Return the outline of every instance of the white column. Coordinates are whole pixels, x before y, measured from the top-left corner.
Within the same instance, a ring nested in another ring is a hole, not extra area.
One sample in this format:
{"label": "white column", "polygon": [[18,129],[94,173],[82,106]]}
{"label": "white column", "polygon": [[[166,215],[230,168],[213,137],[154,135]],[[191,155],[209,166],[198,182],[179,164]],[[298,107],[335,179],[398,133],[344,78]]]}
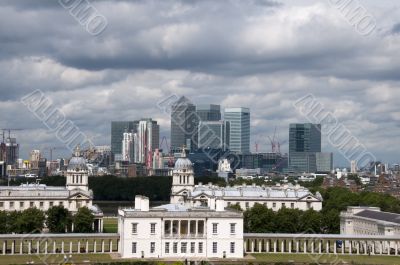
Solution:
{"label": "white column", "polygon": [[110,241],[110,253],[114,252],[113,251],[113,244],[111,239]]}
{"label": "white column", "polygon": [[96,239],[94,239],[94,243],[92,244],[94,244],[93,249],[93,253],[97,253],[97,248],[96,250],[97,246],[97,242]]}
{"label": "white column", "polygon": [[380,249],[380,255],[384,254],[383,253],[383,245],[382,241],[379,241]]}
{"label": "white column", "polygon": [[335,254],[337,254],[337,248],[336,239],[333,243],[334,253]]}
{"label": "white column", "polygon": [[367,255],[368,254],[367,245],[367,241],[364,241],[364,254]]}
{"label": "white column", "polygon": [[190,220],[188,220],[188,229],[187,234],[190,235],[190,229],[191,225],[190,224]]}
{"label": "white column", "polygon": [[300,252],[299,251],[299,239],[296,239],[296,253]]}
{"label": "white column", "polygon": [[262,242],[263,242],[261,238],[259,241],[259,247],[258,252],[260,252],[261,254],[262,250]]}
{"label": "white column", "polygon": [[76,253],[80,253],[80,247],[81,249],[80,242],[81,241],[78,241],[78,252]]}
{"label": "white column", "polygon": [[[104,239],[102,239],[101,244],[102,244],[101,247],[101,252],[104,253],[105,251],[105,244]],[[172,232],[172,227],[171,230]]]}
{"label": "white column", "polygon": [[371,254],[374,255],[375,255],[375,243],[377,242],[373,241],[371,244]]}
{"label": "white column", "polygon": [[32,241],[29,240],[28,245],[28,254],[31,254],[32,252]]}
{"label": "white column", "polygon": [[45,244],[45,254],[49,253],[48,252],[48,242],[46,239]]}
{"label": "white column", "polygon": [[307,240],[304,240],[303,245],[303,252],[306,253],[307,253]]}
{"label": "white column", "polygon": [[311,242],[311,253],[315,253],[314,252],[315,245],[314,247],[315,244],[315,242],[313,239]]}
{"label": "white column", "polygon": [[284,253],[285,249],[285,240],[282,240],[281,245],[281,253]]}
{"label": "white column", "polygon": [[349,246],[349,254],[352,255],[352,240],[350,240],[349,243],[350,243]]}
{"label": "white column", "polygon": [[[196,220],[195,223],[195,233],[197,239],[198,233],[198,220]],[[246,250],[247,252],[247,249]]]}
{"label": "white column", "polygon": [[356,251],[357,249],[357,255],[359,255],[360,251],[360,245],[358,239],[356,242],[357,246]]}
{"label": "white column", "polygon": [[62,240],[61,245],[61,253],[64,254],[64,243],[65,245],[64,240]]}
{"label": "white column", "polygon": [[[248,252],[247,251],[248,240],[246,238],[244,241],[244,252]],[[196,228],[196,232],[197,234],[197,230]]]}
{"label": "white column", "polygon": [[269,239],[267,239],[266,244],[266,252],[267,254],[270,250],[270,243]]}
{"label": "white column", "polygon": [[342,243],[341,253],[344,254],[345,250],[345,240],[343,240]]}
{"label": "white column", "polygon": [[290,248],[288,250],[290,254],[292,251],[292,240],[290,240],[288,244],[288,248]]}
{"label": "white column", "polygon": [[7,254],[6,253],[6,241],[3,241],[3,255]]}
{"label": "white column", "polygon": [[86,243],[86,253],[89,253],[89,243],[87,238]]}
{"label": "white column", "polygon": [[73,246],[72,241],[70,241],[69,246],[69,253],[73,253]]}
{"label": "white column", "polygon": [[181,232],[181,220],[179,220],[178,223],[178,235],[180,238]]}
{"label": "white column", "polygon": [[319,254],[323,253],[322,252],[322,243],[320,239],[319,241]]}
{"label": "white column", "polygon": [[388,246],[387,251],[387,255],[390,255],[390,243],[392,242],[389,241],[387,242],[386,242]]}
{"label": "white column", "polygon": [[15,242],[13,239],[11,249],[11,254],[14,254],[15,250]]}
{"label": "white column", "polygon": [[250,252],[253,253],[254,251],[254,243],[255,239],[251,239],[251,244],[250,248],[251,246]]}
{"label": "white column", "polygon": [[324,252],[329,253],[329,240],[327,240],[326,243],[326,251]]}
{"label": "white column", "polygon": [[277,241],[275,238],[274,243],[274,247],[273,245],[274,251],[274,253],[276,253],[277,247]]}
{"label": "white column", "polygon": [[56,241],[54,241],[53,244],[53,253],[56,253]]}

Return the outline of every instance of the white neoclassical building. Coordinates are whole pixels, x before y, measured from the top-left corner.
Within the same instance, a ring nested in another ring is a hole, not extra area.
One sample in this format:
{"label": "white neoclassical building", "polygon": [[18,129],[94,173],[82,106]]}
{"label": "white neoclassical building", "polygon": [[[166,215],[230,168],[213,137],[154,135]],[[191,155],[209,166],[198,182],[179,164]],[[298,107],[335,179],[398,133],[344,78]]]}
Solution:
{"label": "white neoclassical building", "polygon": [[34,207],[41,210],[46,211],[51,207],[60,205],[67,209],[74,214],[82,207],[87,207],[91,210],[95,217],[94,230],[101,232],[103,226],[102,222],[103,212],[95,205],[93,205],[93,193],[88,186],[88,170],[85,159],[81,155],[78,145],[73,156],[69,162],[66,173],[66,187],[49,186],[42,184],[22,184],[19,186],[0,186],[0,210],[9,211],[20,211]]}
{"label": "white neoclassical building", "polygon": [[136,196],[135,201],[135,207],[131,209],[120,209],[118,215],[118,228],[120,235],[119,249],[122,258],[166,258],[196,260],[202,260],[208,258],[243,258],[243,214],[237,211],[224,209],[224,204],[222,200],[217,200],[215,210],[208,207],[192,207],[182,204],[170,204],[149,208],[149,199],[141,196]]}
{"label": "white neoclassical building", "polygon": [[272,209],[277,211],[283,207],[304,210],[313,209],[319,212],[322,208],[322,197],[318,192],[314,195],[307,189],[298,185],[266,186],[247,185],[222,187],[210,184],[206,185],[201,184],[197,185],[194,184],[194,176],[192,162],[184,155],[176,161],[173,173],[173,180],[171,194],[171,203],[185,203],[194,206],[208,206],[214,209],[216,198],[221,198],[224,202],[226,207],[232,205],[239,204],[241,208],[245,210],[254,206],[255,203],[263,204]]}

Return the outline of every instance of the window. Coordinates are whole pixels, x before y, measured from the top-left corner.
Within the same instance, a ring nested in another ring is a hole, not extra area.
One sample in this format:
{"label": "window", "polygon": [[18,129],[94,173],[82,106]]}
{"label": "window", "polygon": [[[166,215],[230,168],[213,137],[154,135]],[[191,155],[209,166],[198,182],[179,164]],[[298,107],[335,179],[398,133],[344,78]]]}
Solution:
{"label": "window", "polygon": [[137,251],[137,242],[132,242],[132,253],[136,253]]}
{"label": "window", "polygon": [[249,202],[246,202],[245,205],[246,209],[250,208],[249,207]]}
{"label": "window", "polygon": [[231,202],[228,202],[227,206],[228,204],[228,207],[231,206]]}
{"label": "window", "polygon": [[151,242],[150,245],[150,253],[154,253],[155,251],[155,242]]}
{"label": "window", "polygon": [[34,202],[30,202],[30,207],[34,207]]}
{"label": "window", "polygon": [[191,242],[190,252],[193,253],[195,253],[195,242]]}
{"label": "window", "polygon": [[137,234],[137,225],[139,224],[135,223],[132,223],[132,234]]}
{"label": "window", "polygon": [[60,206],[63,206],[63,202],[61,200],[59,203]]}
{"label": "window", "polygon": [[235,234],[235,226],[236,224],[235,223],[231,223],[230,226],[230,232],[231,234]]}
{"label": "window", "polygon": [[155,233],[155,231],[156,223],[151,223],[150,233],[154,235]]}
{"label": "window", "polygon": [[181,253],[186,253],[187,251],[187,242],[182,242],[181,245]]}
{"label": "window", "polygon": [[294,209],[294,203],[291,203],[291,208]]}
{"label": "window", "polygon": [[218,232],[218,223],[213,223],[213,231],[212,229],[213,234],[217,234]]}
{"label": "window", "polygon": [[203,242],[199,242],[198,247],[198,251],[199,253],[203,253]]}
{"label": "window", "polygon": [[177,241],[176,243],[175,241],[173,244],[173,253],[177,253],[178,245]]}
{"label": "window", "polygon": [[274,201],[273,206],[274,209],[276,207],[276,203]]}
{"label": "window", "polygon": [[285,203],[282,203],[282,208],[287,206],[285,204]]}
{"label": "window", "polygon": [[54,203],[53,202],[49,202],[49,206],[52,207]]}
{"label": "window", "polygon": [[217,242],[213,242],[212,248],[212,252],[215,253],[217,253]]}
{"label": "window", "polygon": [[235,253],[235,242],[230,242],[230,253]]}
{"label": "window", "polygon": [[42,208],[44,206],[44,202],[40,202],[40,207]]}
{"label": "window", "polygon": [[3,208],[4,206],[4,202],[0,202],[0,207]]}
{"label": "window", "polygon": [[170,243],[169,242],[165,242],[165,253],[168,254],[169,254]]}
{"label": "window", "polygon": [[14,207],[14,202],[10,202],[9,204],[11,209],[12,208]]}
{"label": "window", "polygon": [[20,205],[19,203],[20,208],[23,208],[24,206],[24,202],[20,202]]}

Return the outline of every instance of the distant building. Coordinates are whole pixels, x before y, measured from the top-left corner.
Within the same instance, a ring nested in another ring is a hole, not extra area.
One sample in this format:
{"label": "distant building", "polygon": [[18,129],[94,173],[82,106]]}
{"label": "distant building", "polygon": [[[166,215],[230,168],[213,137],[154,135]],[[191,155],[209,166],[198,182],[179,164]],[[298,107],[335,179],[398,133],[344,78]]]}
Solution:
{"label": "distant building", "polygon": [[198,118],[195,105],[188,99],[183,96],[171,106],[171,150],[181,150],[184,145],[190,150],[194,150],[197,148]]}
{"label": "distant building", "polygon": [[225,208],[221,200],[217,200],[215,210],[208,207],[196,207],[180,204],[169,204],[151,208],[149,206],[149,200],[147,197],[135,196],[135,208],[120,209],[118,212],[118,224],[120,236],[120,251],[122,258],[149,258],[182,259],[233,258],[243,258],[243,213],[238,211],[230,210]]}
{"label": "distant building", "polygon": [[6,140],[5,145],[5,149],[6,157],[5,161],[7,165],[15,165],[19,156],[19,145],[16,141],[16,138],[12,138],[8,137]]}
{"label": "distant building", "polygon": [[238,108],[226,108],[224,112],[224,120],[230,123],[230,127],[229,148],[232,152],[243,153],[250,153],[250,108],[244,108],[240,107]]}
{"label": "distant building", "polygon": [[352,160],[351,163],[351,171],[349,172],[353,173],[357,173],[357,161],[356,160]]}
{"label": "distant building", "polygon": [[[141,119],[137,126],[136,134],[134,143],[135,155],[134,159],[135,163],[147,163],[152,161],[153,152],[159,148],[159,138],[160,128],[156,121],[149,119]],[[149,164],[148,166],[153,166]]]}
{"label": "distant building", "polygon": [[[289,167],[291,171],[300,172],[313,173],[317,171],[317,153],[321,153],[321,124],[303,123],[298,124],[290,124],[289,131]],[[326,162],[327,157],[319,155],[320,162],[320,166],[326,167],[327,161]]]}
{"label": "distant building", "polygon": [[122,148],[122,154],[121,152],[122,157],[122,161],[124,161],[133,162],[134,158],[132,155],[134,147],[134,133],[130,132],[125,132],[123,133]]}
{"label": "distant building", "polygon": [[220,149],[224,151],[228,150],[230,145],[229,139],[230,129],[230,123],[226,121],[200,121],[198,128],[198,148],[205,148]]}
{"label": "distant building", "polygon": [[[112,121],[111,124],[111,151],[114,155],[118,156],[118,155],[122,156],[122,145],[124,131],[125,132],[137,133],[136,132],[138,122],[136,121]],[[133,157],[133,151],[132,149],[131,157]]]}
{"label": "distant building", "polygon": [[316,172],[323,173],[328,173],[332,171],[333,169],[333,153],[327,153],[317,152],[316,155]]}
{"label": "distant building", "polygon": [[221,119],[221,110],[220,105],[210,104],[204,104],[202,105],[197,105],[196,108],[196,112],[199,118],[199,121],[220,121]]}

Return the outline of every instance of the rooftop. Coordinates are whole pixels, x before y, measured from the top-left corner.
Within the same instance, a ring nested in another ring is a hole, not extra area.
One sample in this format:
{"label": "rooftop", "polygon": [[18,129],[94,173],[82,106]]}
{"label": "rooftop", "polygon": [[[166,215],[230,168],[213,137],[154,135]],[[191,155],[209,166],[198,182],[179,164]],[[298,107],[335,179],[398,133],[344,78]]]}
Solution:
{"label": "rooftop", "polygon": [[398,224],[400,224],[400,214],[385,212],[369,210],[364,210],[355,214],[355,216],[363,217],[371,219]]}

